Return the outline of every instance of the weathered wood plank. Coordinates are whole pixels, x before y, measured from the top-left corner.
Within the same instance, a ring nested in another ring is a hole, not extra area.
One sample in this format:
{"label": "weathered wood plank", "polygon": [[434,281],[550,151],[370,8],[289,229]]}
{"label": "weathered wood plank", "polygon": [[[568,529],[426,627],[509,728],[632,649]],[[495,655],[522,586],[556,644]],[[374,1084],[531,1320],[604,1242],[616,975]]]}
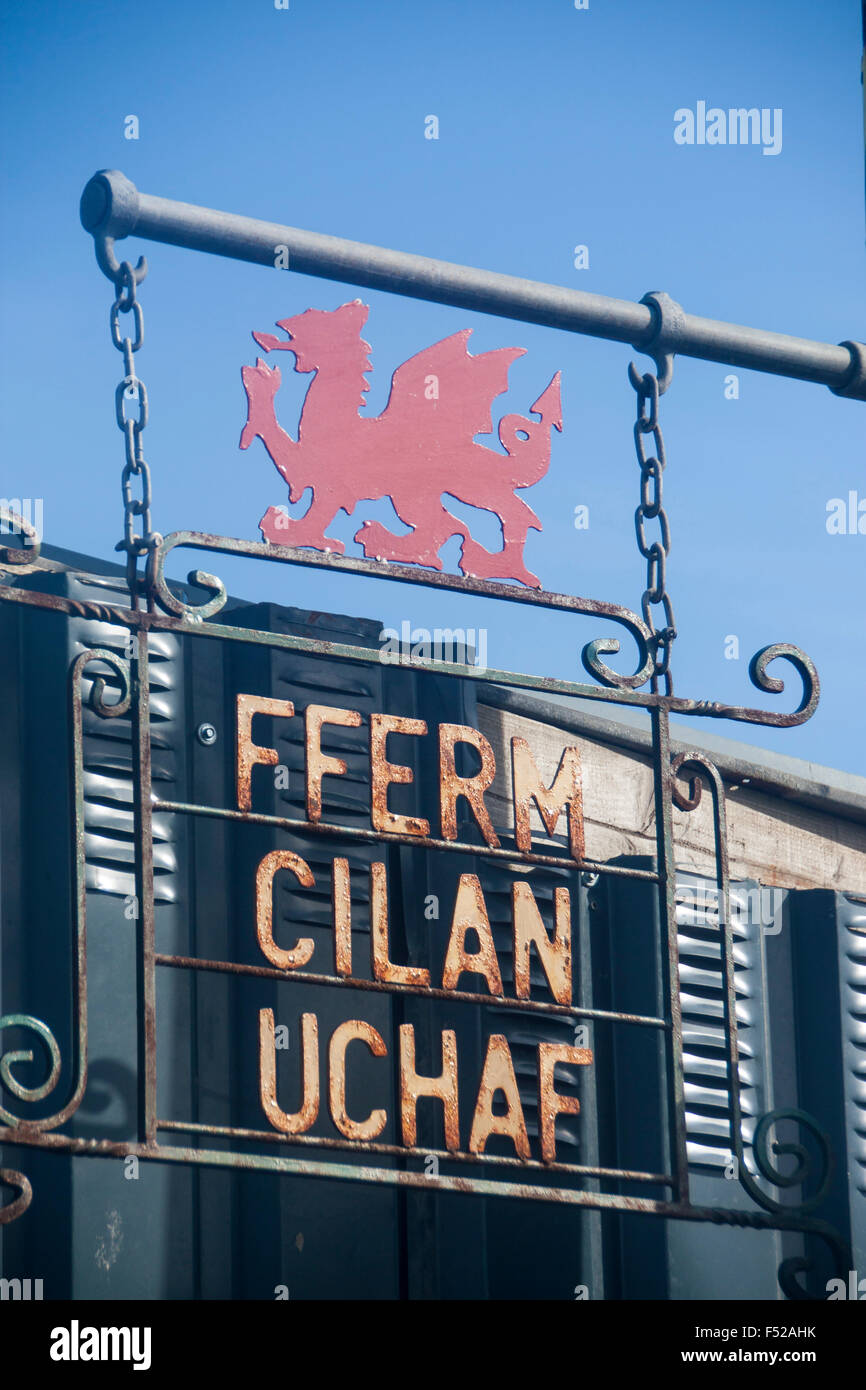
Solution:
{"label": "weathered wood plank", "polygon": [[[648,757],[501,710],[479,705],[479,725],[496,754],[497,774],[487,796],[494,823],[507,830],[512,828],[510,739],[516,736],[526,739],[549,786],[564,748],[577,745],[581,751],[587,858],[603,861],[622,855],[652,855],[655,849],[651,766]],[[725,788],[731,877],[784,888],[826,888],[862,893],[866,888],[866,826],[749,787]],[[677,866],[702,875],[714,876],[712,799],[707,792],[695,812],[673,811]],[[536,810],[532,811],[532,827],[539,844],[548,838]],[[555,842],[566,845],[566,826],[564,816]]]}

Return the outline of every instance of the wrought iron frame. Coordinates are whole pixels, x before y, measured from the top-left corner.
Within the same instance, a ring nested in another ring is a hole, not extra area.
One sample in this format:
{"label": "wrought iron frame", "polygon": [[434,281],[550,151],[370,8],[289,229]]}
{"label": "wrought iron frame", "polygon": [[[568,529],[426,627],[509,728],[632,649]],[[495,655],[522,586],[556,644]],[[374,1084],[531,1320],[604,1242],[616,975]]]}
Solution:
{"label": "wrought iron frame", "polygon": [[[817,1192],[797,1206],[784,1204],[762,1188],[747,1167],[741,1117],[732,922],[730,918],[724,784],[713,764],[699,750],[671,754],[669,724],[671,712],[722,717],[781,727],[808,720],[819,700],[819,678],[808,656],[789,644],[772,645],[754,656],[749,673],[758,689],[781,694],[785,685],[766,671],[770,661],[785,657],[802,677],[799,708],[786,714],[638,691],[651,666],[650,635],[638,615],[615,604],[381,563],[186,531],[161,539],[148,560],[147,608],[124,608],[0,584],[0,601],[112,623],[136,635],[130,660],[96,647],[77,655],[70,668],[76,943],[76,1081],[66,1105],[51,1116],[29,1121],[0,1107],[0,1144],[31,1146],[78,1154],[209,1165],[548,1201],[596,1209],[816,1235],[828,1243],[840,1274],[851,1266],[845,1242],[831,1226],[812,1215],[828,1188],[831,1164],[828,1142],[813,1119],[799,1111],[773,1111],[759,1120],[751,1147],[758,1173],[774,1187],[791,1187],[806,1179],[811,1168],[804,1148],[770,1143],[774,1123],[789,1118],[811,1131],[820,1149],[822,1168]],[[465,1153],[161,1120],[156,1111],[156,970],[200,970],[462,1001],[468,1005],[490,1003],[491,996],[162,954],[155,950],[151,820],[154,812],[211,817],[351,840],[405,843],[417,848],[647,880],[655,884],[664,936],[664,1016],[635,1015],[531,1000],[495,999],[497,1006],[658,1029],[665,1035],[670,1171],[658,1173]],[[379,658],[370,648],[224,625],[212,620],[226,601],[224,584],[210,572],[191,570],[188,582],[210,595],[199,605],[182,601],[164,581],[164,560],[178,546],[399,581],[606,619],[625,627],[638,648],[635,673],[620,675],[601,659],[619,650],[618,638],[597,638],[583,646],[583,664],[600,682],[593,685],[394,654],[396,664],[457,679],[487,681],[646,709],[651,721],[657,866],[650,870],[506,848],[400,834],[153,798],[147,637],[164,630],[181,637],[241,642],[369,664]],[[83,748],[84,683],[91,680],[87,703],[103,719],[131,714],[138,929],[139,1130],[137,1142],[101,1141],[60,1132],[83,1098],[87,1074],[87,1000]],[[739,1179],[757,1206],[753,1211],[691,1205],[687,1156],[672,808],[696,809],[705,785],[712,794],[724,988],[724,1025],[731,1112],[730,1152],[738,1161]],[[456,1176],[209,1147],[207,1138],[422,1159],[434,1151],[441,1162],[475,1166],[490,1177]],[[59,1048],[47,1024],[29,1014],[0,1018],[0,1027],[24,1027],[37,1035],[49,1062],[49,1075],[39,1087],[26,1087],[12,1074],[12,1063],[33,1061],[33,1052],[7,1052],[0,1061],[0,1082],[22,1102],[42,1101],[57,1085],[61,1070]],[[669,1200],[543,1184],[544,1174],[668,1187]],[[2,1179],[19,1189],[18,1199],[0,1209],[0,1221],[11,1221],[30,1205],[30,1186],[23,1174],[3,1169]],[[809,1262],[789,1259],[780,1267],[780,1283],[790,1297],[806,1296],[794,1275]],[[770,1150],[797,1155],[797,1169],[786,1175],[772,1165]],[[198,1147],[162,1143],[161,1132],[195,1135]],[[39,570],[38,547],[18,553]],[[106,701],[107,680],[118,687],[116,698]],[[95,671],[107,664],[113,676]]]}

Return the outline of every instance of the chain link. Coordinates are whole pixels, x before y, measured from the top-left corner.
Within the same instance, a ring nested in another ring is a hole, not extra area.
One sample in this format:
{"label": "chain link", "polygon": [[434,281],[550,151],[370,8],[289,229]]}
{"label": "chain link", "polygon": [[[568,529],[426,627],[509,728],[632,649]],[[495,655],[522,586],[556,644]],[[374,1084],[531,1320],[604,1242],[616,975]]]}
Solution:
{"label": "chain link", "polygon": [[[663,506],[663,474],[666,464],[663,436],[658,418],[659,380],[653,373],[631,380],[638,397],[634,435],[637,459],[640,470],[640,502],[634,515],[638,549],[647,562],[647,579],[642,601],[643,617],[652,634],[654,664],[651,679],[651,692],[658,693],[660,677],[664,682],[666,696],[673,694],[673,682],[670,667],[672,645],[677,635],[672,604],[666,589],[666,563],[671,544],[669,520]],[[645,525],[648,520],[657,520],[660,537],[648,542]],[[657,628],[651,608],[661,605],[664,625]],[[646,436],[651,436],[654,454],[647,456]]]}
{"label": "chain link", "polygon": [[[121,477],[121,486],[124,508],[124,536],[116,548],[127,553],[127,580],[133,608],[137,608],[141,587],[138,571],[138,559],[154,548],[160,538],[152,531],[151,514],[152,493],[150,469],[144,458],[141,436],[148,423],[148,400],[145,386],[135,372],[134,354],[142,347],[144,335],[142,310],[136,294],[136,276],[130,263],[122,262],[115,280],[115,298],[110,311],[111,342],[123,354],[125,374],[115,389],[115,412],[117,424],[125,438],[125,462]],[[120,315],[131,313],[134,338],[121,334]],[[137,415],[127,416],[124,402],[137,401]],[[134,496],[134,479],[140,480],[140,496]],[[141,518],[141,532],[137,528],[137,518]]]}

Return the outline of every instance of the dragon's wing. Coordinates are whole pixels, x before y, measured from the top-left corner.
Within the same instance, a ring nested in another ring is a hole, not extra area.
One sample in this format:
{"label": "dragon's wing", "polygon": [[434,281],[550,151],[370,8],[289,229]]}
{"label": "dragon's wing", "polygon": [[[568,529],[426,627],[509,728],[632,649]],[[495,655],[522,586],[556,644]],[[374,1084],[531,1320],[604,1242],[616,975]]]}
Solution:
{"label": "dragon's wing", "polygon": [[472,330],[464,329],[417,353],[398,367],[393,374],[386,414],[390,422],[411,424],[417,429],[422,422],[435,420],[437,440],[441,447],[492,431],[491,405],[494,398],[507,390],[509,368],[513,361],[524,354],[525,348],[505,348],[474,355],[468,352],[466,345]]}

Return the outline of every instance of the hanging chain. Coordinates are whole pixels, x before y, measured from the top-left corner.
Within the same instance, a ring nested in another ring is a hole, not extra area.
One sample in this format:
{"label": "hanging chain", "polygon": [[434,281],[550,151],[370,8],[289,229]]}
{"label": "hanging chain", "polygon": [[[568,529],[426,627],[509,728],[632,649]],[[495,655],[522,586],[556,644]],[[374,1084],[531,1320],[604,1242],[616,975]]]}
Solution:
{"label": "hanging chain", "polygon": [[[115,408],[117,423],[125,439],[125,461],[121,481],[124,510],[124,537],[115,548],[127,553],[127,581],[133,608],[137,608],[142,586],[138,573],[138,559],[149,552],[159,541],[151,526],[151,482],[150,469],[143,456],[141,436],[148,422],[148,404],[146,388],[135,372],[134,355],[143,345],[143,312],[136,294],[137,274],[126,260],[120,264],[114,283],[116,296],[109,312],[113,345],[123,354],[125,374],[115,390]],[[119,314],[131,312],[134,338],[121,335]],[[124,401],[137,399],[137,415],[127,418]],[[134,479],[140,479],[140,497],[134,497]],[[141,534],[137,532],[136,520],[142,517]]]}
{"label": "hanging chain", "polygon": [[[637,458],[640,469],[640,502],[635,514],[636,537],[640,553],[647,559],[647,582],[642,598],[643,617],[652,634],[654,664],[651,679],[651,692],[658,693],[659,679],[663,677],[666,696],[673,694],[673,682],[670,667],[671,648],[677,634],[671,600],[666,589],[666,563],[671,543],[669,520],[662,504],[663,481],[662,477],[666,463],[664,443],[658,416],[660,390],[658,377],[650,372],[640,376],[631,372],[630,377],[637,396],[637,410],[634,435]],[[657,520],[661,536],[648,544],[645,529],[647,520]],[[657,629],[651,608],[661,604],[664,626]],[[654,456],[646,457],[645,435],[651,435],[655,450]]]}

